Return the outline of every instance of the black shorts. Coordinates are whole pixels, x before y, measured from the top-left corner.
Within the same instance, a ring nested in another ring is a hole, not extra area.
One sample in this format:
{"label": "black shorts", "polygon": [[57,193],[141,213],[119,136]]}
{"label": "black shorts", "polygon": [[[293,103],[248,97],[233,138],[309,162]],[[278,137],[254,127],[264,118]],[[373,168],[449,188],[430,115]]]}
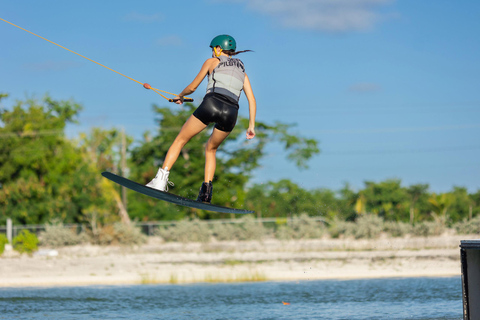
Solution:
{"label": "black shorts", "polygon": [[222,131],[231,132],[235,126],[239,107],[237,103],[222,95],[217,93],[210,93],[204,96],[203,101],[198,108],[194,111],[193,115],[203,123],[207,125],[211,123],[215,123],[215,128]]}

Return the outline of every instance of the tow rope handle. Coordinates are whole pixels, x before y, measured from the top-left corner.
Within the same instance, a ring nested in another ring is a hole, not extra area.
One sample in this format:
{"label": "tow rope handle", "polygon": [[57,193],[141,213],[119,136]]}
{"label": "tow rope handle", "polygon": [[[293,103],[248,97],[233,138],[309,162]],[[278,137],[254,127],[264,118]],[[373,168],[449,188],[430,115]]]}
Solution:
{"label": "tow rope handle", "polygon": [[[184,102],[192,102],[195,101],[191,98],[184,98]],[[179,99],[169,99],[169,102],[175,102],[181,100]]]}

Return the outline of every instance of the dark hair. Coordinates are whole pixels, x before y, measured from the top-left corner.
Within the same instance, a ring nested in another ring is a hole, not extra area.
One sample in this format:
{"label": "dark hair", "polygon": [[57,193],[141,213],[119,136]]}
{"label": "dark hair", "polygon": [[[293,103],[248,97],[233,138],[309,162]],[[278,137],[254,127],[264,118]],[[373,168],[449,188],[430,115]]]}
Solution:
{"label": "dark hair", "polygon": [[241,53],[248,52],[254,52],[251,50],[236,51],[234,50],[224,50],[221,52],[223,52],[228,55],[230,56],[234,56]]}

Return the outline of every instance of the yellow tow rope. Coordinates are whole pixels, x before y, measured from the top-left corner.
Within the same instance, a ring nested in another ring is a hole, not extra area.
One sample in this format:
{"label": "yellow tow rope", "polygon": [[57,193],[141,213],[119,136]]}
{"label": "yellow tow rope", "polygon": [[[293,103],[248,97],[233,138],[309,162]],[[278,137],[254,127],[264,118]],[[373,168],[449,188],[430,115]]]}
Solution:
{"label": "yellow tow rope", "polygon": [[[148,83],[143,83],[125,75],[104,65],[97,62],[74,51],[60,45],[43,37],[23,28],[8,21],[4,19],[0,18],[0,20],[1,20],[11,25],[29,33],[40,38],[49,42],[57,46],[73,53],[79,56],[97,64],[107,69],[127,78],[139,84],[143,85],[144,88],[153,90],[154,91],[161,96],[171,102],[174,102],[174,99],[167,98],[167,97],[162,94],[163,93],[164,93],[176,96],[176,94],[165,91],[151,87]],[[190,102],[194,100],[193,99],[185,97],[184,101]]]}

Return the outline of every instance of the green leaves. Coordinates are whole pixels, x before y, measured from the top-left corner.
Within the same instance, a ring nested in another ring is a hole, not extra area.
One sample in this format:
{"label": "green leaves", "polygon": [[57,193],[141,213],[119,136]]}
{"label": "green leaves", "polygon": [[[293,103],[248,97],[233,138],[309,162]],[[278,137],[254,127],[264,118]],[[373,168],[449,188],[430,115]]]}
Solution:
{"label": "green leaves", "polygon": [[32,233],[25,229],[24,228],[16,237],[12,239],[12,244],[14,249],[19,252],[22,253],[26,253],[31,254],[36,251],[37,251],[38,247],[38,243],[39,241],[36,235]]}
{"label": "green leaves", "polygon": [[4,222],[7,217],[11,217],[15,223],[30,224],[43,223],[57,217],[66,222],[77,222],[82,219],[83,209],[102,199],[98,190],[98,180],[95,168],[88,164],[88,159],[78,146],[73,142],[65,138],[64,130],[67,123],[74,121],[82,107],[73,101],[56,101],[47,95],[43,100],[39,101],[32,99],[17,102],[10,110],[2,109],[0,113],[0,118],[3,125],[0,129],[0,192],[0,223]]}
{"label": "green leaves", "polygon": [[288,152],[287,157],[288,159],[293,161],[298,168],[304,169],[308,169],[307,161],[313,156],[320,153],[320,149],[318,147],[318,142],[314,139],[305,138],[298,135],[289,133],[289,130],[296,125],[290,125],[277,122],[275,126],[271,126],[270,128],[273,134],[271,134],[272,138],[277,140],[283,144],[286,151]]}
{"label": "green leaves", "polygon": [[5,249],[5,245],[8,244],[8,240],[4,233],[0,234],[0,256],[2,255]]}
{"label": "green leaves", "polygon": [[389,179],[379,183],[368,181],[364,182],[366,187],[362,192],[367,200],[366,205],[366,211],[377,214],[389,220],[403,220],[408,215],[408,196],[405,189],[401,187],[401,181],[397,179]]}
{"label": "green leaves", "polygon": [[1,109],[0,118],[4,125],[0,130],[0,147],[2,151],[0,157],[0,180],[5,181],[21,177],[26,178],[33,176],[42,177],[47,174],[51,166],[53,158],[59,158],[58,156],[70,143],[64,139],[64,128],[68,122],[72,122],[82,107],[71,101],[53,101],[48,95],[41,101],[30,99],[24,102],[18,101],[11,110]]}

